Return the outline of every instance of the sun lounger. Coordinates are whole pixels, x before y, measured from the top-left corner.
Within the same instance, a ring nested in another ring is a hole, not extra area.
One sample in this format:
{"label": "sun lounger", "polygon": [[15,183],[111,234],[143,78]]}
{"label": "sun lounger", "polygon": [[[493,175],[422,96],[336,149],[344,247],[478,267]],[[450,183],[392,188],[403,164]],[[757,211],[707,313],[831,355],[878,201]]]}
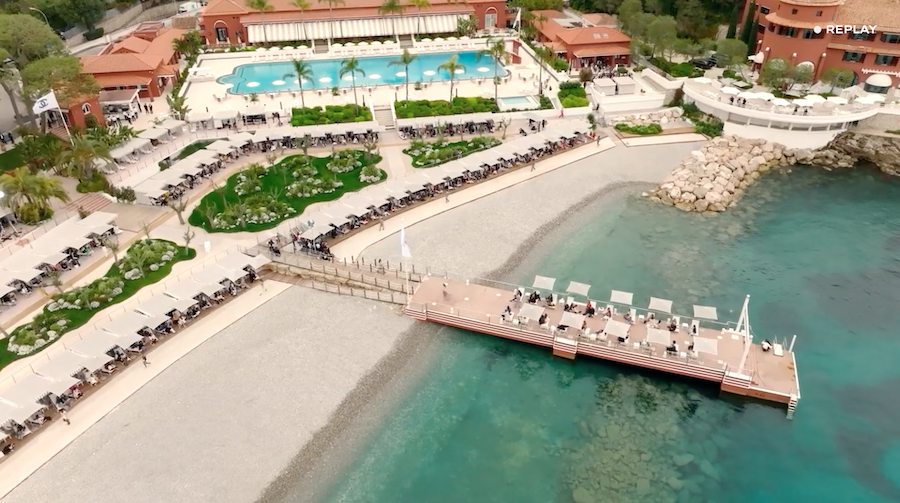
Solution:
{"label": "sun lounger", "polygon": [[781,344],[777,343],[776,342],[773,346],[773,354],[778,357],[782,357],[784,356],[783,347]]}

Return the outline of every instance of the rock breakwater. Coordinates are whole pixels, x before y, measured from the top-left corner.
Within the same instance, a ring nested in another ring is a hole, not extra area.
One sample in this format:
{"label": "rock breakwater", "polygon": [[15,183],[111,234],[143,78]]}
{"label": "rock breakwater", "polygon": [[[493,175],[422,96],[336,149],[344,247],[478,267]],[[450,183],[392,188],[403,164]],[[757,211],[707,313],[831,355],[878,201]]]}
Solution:
{"label": "rock breakwater", "polygon": [[790,149],[780,144],[759,139],[748,139],[732,136],[724,136],[716,138],[684,160],[680,164],[664,182],[650,194],[651,199],[685,211],[708,212],[721,212],[735,204],[743,194],[746,188],[759,179],[762,174],[776,167],[798,164],[816,165],[829,169],[849,167],[855,164],[856,158],[838,149],[826,149],[815,151],[808,149]]}
{"label": "rock breakwater", "polygon": [[648,113],[623,115],[611,117],[606,121],[610,124],[625,124],[631,127],[653,124],[662,125],[681,120],[683,113],[682,109],[677,107],[670,108]]}
{"label": "rock breakwater", "polygon": [[900,176],[900,135],[885,133],[876,134],[863,132],[848,131],[838,135],[826,148],[843,153],[850,156],[873,163],[883,172],[896,176]]}

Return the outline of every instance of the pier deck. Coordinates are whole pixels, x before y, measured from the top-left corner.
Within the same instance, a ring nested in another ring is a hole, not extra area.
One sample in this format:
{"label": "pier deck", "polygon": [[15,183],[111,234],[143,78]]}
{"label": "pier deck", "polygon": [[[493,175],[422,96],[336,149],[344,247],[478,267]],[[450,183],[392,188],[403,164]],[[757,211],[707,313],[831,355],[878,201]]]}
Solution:
{"label": "pier deck", "polygon": [[[701,320],[698,334],[694,336],[695,352],[688,354],[687,349],[692,340],[690,328],[693,319],[681,317],[678,331],[670,334],[664,325],[667,315],[654,311],[663,323],[660,328],[665,332],[653,331],[639,317],[630,327],[627,341],[621,344],[617,337],[597,333],[609,323],[601,314],[608,304],[619,310],[612,319],[624,323],[624,314],[631,306],[594,301],[598,315],[585,318],[587,330],[572,326],[564,331],[554,330],[564,313],[562,299],[556,307],[549,307],[542,299],[538,304],[549,317],[543,329],[535,319],[521,319],[519,313],[526,299],[513,303],[514,288],[505,289],[436,277],[424,277],[412,296],[405,311],[407,315],[421,321],[428,321],[551,348],[556,355],[573,358],[577,355],[585,355],[674,374],[720,383],[722,391],[779,403],[796,405],[799,395],[794,355],[785,348],[782,356],[776,356],[774,351],[764,352],[758,344],[751,344],[744,365],[740,370],[742,356],[745,350],[744,336],[725,324]],[[679,354],[668,354],[662,336],[678,344]],[[501,315],[508,305],[512,310],[514,321],[504,321]],[[648,316],[648,309],[634,307],[639,315]]]}

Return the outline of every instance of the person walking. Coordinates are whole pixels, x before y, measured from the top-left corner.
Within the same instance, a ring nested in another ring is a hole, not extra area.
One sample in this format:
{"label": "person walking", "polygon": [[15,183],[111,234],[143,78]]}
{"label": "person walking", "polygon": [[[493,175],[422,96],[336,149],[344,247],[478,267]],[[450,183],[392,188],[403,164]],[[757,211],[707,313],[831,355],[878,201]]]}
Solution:
{"label": "person walking", "polygon": [[448,203],[449,203],[449,194],[446,194],[445,197],[445,202]]}
{"label": "person walking", "polygon": [[61,419],[68,425],[72,424],[71,423],[69,419],[65,410],[60,408],[59,412]]}
{"label": "person walking", "polygon": [[383,218],[382,218],[379,223],[379,231],[383,231],[385,228],[384,222]]}
{"label": "person walking", "polygon": [[146,355],[142,355],[142,362],[145,368],[146,367],[150,364],[150,363],[147,358]]}
{"label": "person walking", "polygon": [[536,160],[532,160],[531,169],[532,172],[535,171],[536,167]]}

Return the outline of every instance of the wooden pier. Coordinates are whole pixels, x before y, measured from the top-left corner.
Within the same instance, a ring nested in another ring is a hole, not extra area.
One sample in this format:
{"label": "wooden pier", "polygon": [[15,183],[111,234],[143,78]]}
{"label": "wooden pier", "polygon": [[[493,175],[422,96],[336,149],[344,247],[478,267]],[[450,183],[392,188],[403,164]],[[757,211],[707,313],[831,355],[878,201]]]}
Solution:
{"label": "wooden pier", "polygon": [[[672,315],[657,309],[639,308],[616,302],[616,294],[632,295],[613,291],[610,302],[590,300],[597,310],[596,316],[587,317],[566,315],[568,320],[577,319],[587,327],[571,326],[564,330],[557,329],[564,314],[564,293],[556,306],[550,306],[543,299],[534,304],[527,304],[528,295],[536,288],[522,289],[526,294],[518,301],[513,301],[516,286],[476,284],[475,280],[456,281],[427,275],[415,289],[404,311],[406,315],[420,321],[432,322],[549,348],[553,355],[572,359],[582,355],[717,383],[722,391],[788,406],[788,417],[792,416],[800,396],[794,353],[776,343],[769,352],[753,342],[747,323],[728,324],[676,316],[679,329],[671,333],[664,324]],[[521,315],[527,311],[547,314],[544,326],[538,320]],[[643,323],[652,314],[663,323],[658,329],[652,328],[653,323]],[[633,324],[625,324],[624,313],[633,313]],[[672,342],[678,344],[678,352],[667,351],[667,345]],[[608,305],[615,314],[607,320],[603,315]],[[578,304],[584,311],[586,296]],[[694,324],[698,326],[696,335],[691,335]],[[502,316],[508,306],[512,315]],[[745,303],[742,320],[747,316]],[[616,334],[626,335],[623,342]],[[694,351],[687,350],[693,342]]]}

